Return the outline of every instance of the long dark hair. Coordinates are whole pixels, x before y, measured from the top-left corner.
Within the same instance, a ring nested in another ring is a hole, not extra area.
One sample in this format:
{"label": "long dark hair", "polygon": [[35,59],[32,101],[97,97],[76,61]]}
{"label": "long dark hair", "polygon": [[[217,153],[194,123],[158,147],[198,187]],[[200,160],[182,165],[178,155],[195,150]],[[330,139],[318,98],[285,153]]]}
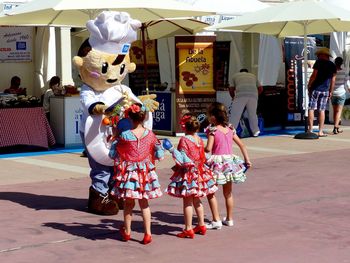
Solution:
{"label": "long dark hair", "polygon": [[221,125],[225,127],[228,126],[228,118],[227,111],[225,105],[219,102],[212,102],[208,108],[207,113],[208,117],[213,116],[215,117],[217,124]]}

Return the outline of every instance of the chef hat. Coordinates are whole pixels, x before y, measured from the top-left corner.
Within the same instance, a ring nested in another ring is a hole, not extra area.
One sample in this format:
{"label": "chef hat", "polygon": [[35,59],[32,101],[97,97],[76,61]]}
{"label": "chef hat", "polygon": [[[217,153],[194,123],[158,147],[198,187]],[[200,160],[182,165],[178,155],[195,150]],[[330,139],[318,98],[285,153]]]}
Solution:
{"label": "chef hat", "polygon": [[131,43],[137,39],[137,31],[141,26],[141,22],[137,20],[131,18],[129,14],[125,12],[108,11],[104,11],[98,15],[96,19],[88,21],[86,25],[87,28],[90,33],[89,42],[92,47],[93,48],[99,51],[112,54],[127,54]]}

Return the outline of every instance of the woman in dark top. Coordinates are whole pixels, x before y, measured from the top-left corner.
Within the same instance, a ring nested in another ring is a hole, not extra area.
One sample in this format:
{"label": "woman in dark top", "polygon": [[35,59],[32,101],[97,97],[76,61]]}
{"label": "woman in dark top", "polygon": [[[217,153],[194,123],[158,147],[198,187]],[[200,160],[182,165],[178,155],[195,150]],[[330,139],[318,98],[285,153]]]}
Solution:
{"label": "woman in dark top", "polygon": [[337,70],[335,64],[328,59],[331,57],[330,50],[324,47],[317,50],[316,53],[317,59],[313,67],[313,71],[308,84],[309,97],[310,97],[308,108],[308,132],[312,132],[314,119],[314,110],[318,110],[318,118],[319,126],[318,137],[325,137],[323,130],[325,118],[325,111],[327,104],[328,100],[332,95],[334,89],[336,74]]}

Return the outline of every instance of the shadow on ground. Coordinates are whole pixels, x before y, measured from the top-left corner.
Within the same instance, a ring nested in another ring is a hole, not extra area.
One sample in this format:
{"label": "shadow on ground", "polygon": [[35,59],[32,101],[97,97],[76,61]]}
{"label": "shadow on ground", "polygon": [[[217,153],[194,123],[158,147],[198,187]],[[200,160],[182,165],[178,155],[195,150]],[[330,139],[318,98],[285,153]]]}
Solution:
{"label": "shadow on ground", "polygon": [[57,230],[61,230],[74,236],[92,240],[101,240],[110,239],[115,240],[120,239],[120,235],[116,229],[116,225],[118,226],[122,225],[122,222],[118,220],[106,219],[102,219],[100,224],[92,224],[75,222],[69,223],[48,222],[41,225],[52,228]]}
{"label": "shadow on ground", "polygon": [[78,198],[58,196],[38,195],[30,193],[16,192],[0,192],[0,200],[6,200],[23,205],[24,206],[37,210],[60,210],[71,209],[79,211],[87,211],[86,207],[87,203],[87,200]]}
{"label": "shadow on ground", "polygon": [[[47,222],[42,224],[43,226],[52,228],[58,230],[60,230],[75,236],[92,240],[103,240],[108,239],[117,240],[121,240],[121,236],[119,232],[120,229],[123,225],[123,221],[118,219],[119,220],[109,219],[102,219],[99,224],[91,224],[75,222],[69,223]],[[172,225],[172,223],[182,223],[183,216],[179,214],[175,214],[160,212],[156,212],[152,214],[152,235],[169,235],[174,236],[183,229],[180,226]],[[141,220],[133,220],[132,225],[132,231],[131,236],[135,233],[144,234],[143,221]],[[140,211],[135,211],[134,214],[135,215],[141,216]],[[115,217],[122,217],[122,211]],[[132,241],[138,241],[135,239],[131,238]]]}

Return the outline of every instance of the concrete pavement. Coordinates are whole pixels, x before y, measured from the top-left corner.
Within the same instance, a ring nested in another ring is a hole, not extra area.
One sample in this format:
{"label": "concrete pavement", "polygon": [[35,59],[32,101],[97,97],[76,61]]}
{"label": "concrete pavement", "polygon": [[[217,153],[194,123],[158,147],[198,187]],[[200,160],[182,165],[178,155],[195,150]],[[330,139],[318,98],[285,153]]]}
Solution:
{"label": "concrete pavement", "polygon": [[[86,213],[86,202],[89,184],[87,159],[79,157],[80,151],[71,151],[21,157],[0,158],[1,171],[0,178],[0,262],[107,262],[174,262],[185,261],[194,262],[295,263],[299,262],[314,263],[350,262],[350,186],[348,157],[350,153],[350,128],[345,128],[344,133],[314,140],[295,140],[292,135],[267,136],[243,139],[248,148],[253,164],[246,183],[234,186],[235,204],[235,227],[225,227],[218,231],[208,231],[206,236],[196,236],[194,240],[180,239],[174,236],[183,228],[182,201],[165,195],[161,198],[151,201],[152,217],[153,242],[146,246],[139,243],[143,236],[142,218],[136,208],[133,225],[132,240],[126,243],[120,241],[118,230],[122,223],[122,215],[104,217]],[[168,154],[158,166],[158,172],[163,189],[168,182],[171,172],[170,168],[174,163]],[[225,215],[221,188],[218,193],[221,215]],[[204,200],[206,218],[211,219],[206,200]],[[170,138],[175,144],[178,138]]]}

